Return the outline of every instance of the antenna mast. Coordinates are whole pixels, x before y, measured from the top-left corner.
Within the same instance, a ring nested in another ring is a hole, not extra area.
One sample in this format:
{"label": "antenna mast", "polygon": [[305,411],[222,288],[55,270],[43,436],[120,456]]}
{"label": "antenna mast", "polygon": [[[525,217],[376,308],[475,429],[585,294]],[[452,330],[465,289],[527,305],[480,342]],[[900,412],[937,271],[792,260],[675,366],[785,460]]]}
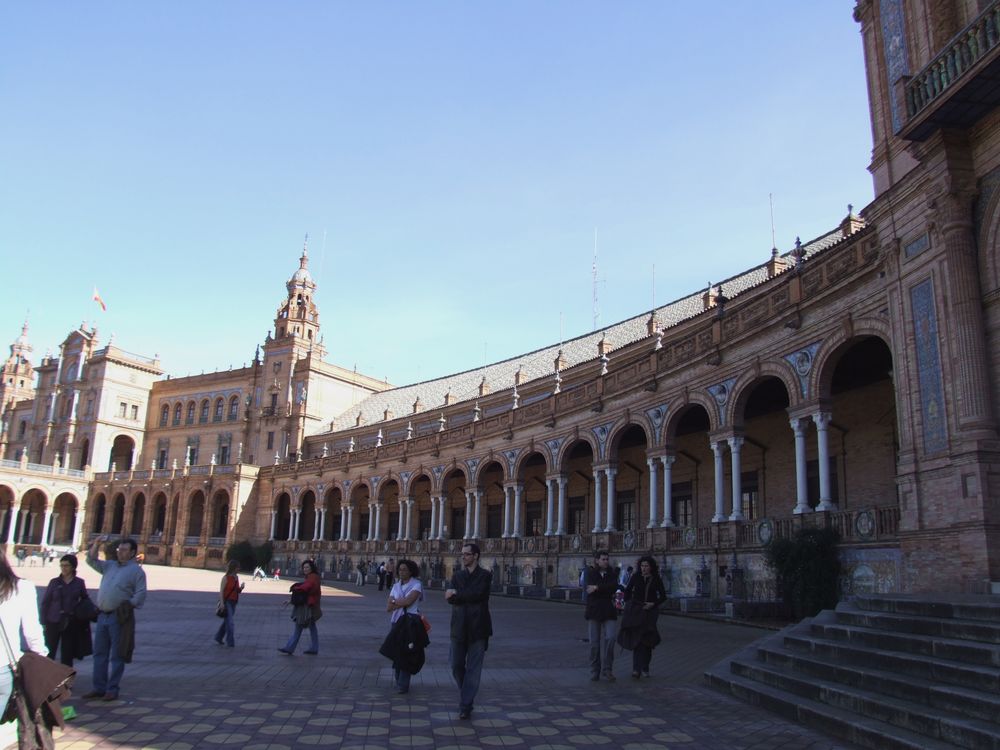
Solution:
{"label": "antenna mast", "polygon": [[773,194],[769,192],[770,215],[771,223],[772,245],[773,248],[776,248],[775,231],[773,208]]}

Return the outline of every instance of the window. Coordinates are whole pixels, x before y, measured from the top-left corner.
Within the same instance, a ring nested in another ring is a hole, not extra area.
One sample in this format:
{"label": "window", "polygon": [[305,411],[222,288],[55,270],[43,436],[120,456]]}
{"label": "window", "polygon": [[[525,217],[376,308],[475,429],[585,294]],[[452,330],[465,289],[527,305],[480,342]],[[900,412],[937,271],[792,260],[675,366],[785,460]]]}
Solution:
{"label": "window", "polygon": [[[418,516],[418,539],[429,539],[431,531],[432,510],[420,510]],[[366,523],[361,528],[361,533],[363,537],[366,533],[367,527]]]}
{"label": "window", "polygon": [[169,418],[169,414],[170,410],[168,405],[164,405],[161,411],[161,414],[159,426],[163,427],[167,426]]}
{"label": "window", "polygon": [[124,401],[119,404],[119,417],[125,418],[127,413],[127,405]]}
{"label": "window", "polygon": [[209,401],[206,399],[201,402],[199,418],[199,423],[207,423],[209,414]]}
{"label": "window", "polygon": [[694,521],[692,513],[692,482],[672,483],[673,521],[676,526],[683,527],[687,527],[692,525]]}
{"label": "window", "polygon": [[139,409],[138,405],[131,405],[131,419],[137,421],[139,417]]}
{"label": "window", "polygon": [[90,418],[93,414],[93,403],[94,405],[93,399],[88,399],[86,409],[85,416]]}
{"label": "window", "polygon": [[487,538],[497,538],[502,536],[502,504],[487,505],[486,519],[487,523],[486,534]]}
{"label": "window", "polygon": [[237,396],[233,396],[229,401],[228,420],[233,421],[238,418],[239,398]]}
{"label": "window", "polygon": [[274,432],[267,432],[266,449],[271,451],[274,447]]}
{"label": "window", "polygon": [[193,401],[188,403],[187,409],[186,420],[186,424],[193,424],[194,422],[195,403]]}
{"label": "window", "polygon": [[218,422],[222,421],[223,417],[224,402],[222,398],[218,398],[215,403],[215,406],[213,416],[213,421]]}
{"label": "window", "polygon": [[568,519],[567,532],[570,534],[582,534],[587,533],[585,507],[585,496],[567,498],[567,507]]}
{"label": "window", "polygon": [[629,490],[627,491],[621,491],[616,493],[616,528],[620,531],[630,531],[635,530],[637,521],[636,516],[635,490]]}
{"label": "window", "polygon": [[230,463],[229,458],[229,451],[230,449],[228,445],[220,446],[218,460],[218,464],[223,465],[227,465]]}
{"label": "window", "polygon": [[188,445],[187,448],[187,462],[192,466],[197,464],[198,454],[198,447],[195,445]]}
{"label": "window", "polygon": [[525,536],[541,536],[544,532],[543,521],[542,502],[539,501],[535,502],[525,502]]}
{"label": "window", "polygon": [[174,411],[173,422],[173,426],[180,425],[181,422],[182,406],[179,402],[175,407]]}
{"label": "window", "polygon": [[22,420],[19,425],[18,436],[19,439],[24,437],[26,430],[27,424],[25,420]]}
{"label": "window", "polygon": [[157,462],[157,469],[165,469],[167,464],[168,452],[166,449],[160,449],[158,453]]}
{"label": "window", "polygon": [[276,409],[277,401],[277,394],[273,392],[270,396],[270,406],[272,411]]}
{"label": "window", "polygon": [[759,480],[757,471],[743,472],[741,475],[741,487],[742,509],[744,516],[747,521],[757,520],[760,514],[759,501]]}

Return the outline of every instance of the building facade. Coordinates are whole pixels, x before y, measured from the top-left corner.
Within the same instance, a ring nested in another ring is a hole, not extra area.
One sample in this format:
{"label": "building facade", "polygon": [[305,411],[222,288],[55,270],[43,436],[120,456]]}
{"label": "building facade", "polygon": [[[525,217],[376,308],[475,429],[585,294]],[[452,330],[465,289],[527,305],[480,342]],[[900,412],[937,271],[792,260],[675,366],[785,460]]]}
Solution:
{"label": "building facade", "polygon": [[[840,531],[844,591],[988,591],[1000,578],[1000,442],[997,431],[1000,312],[1000,91],[990,83],[1000,74],[1000,1],[861,0],[855,7],[866,58],[873,138],[874,202],[826,234],[787,251],[765,253],[760,264],[706,290],[562,344],[436,380],[397,388],[326,363],[305,251],[262,351],[246,369],[180,379],[151,379],[132,453],[100,442],[101,463],[87,488],[82,534],[134,533],[151,559],[172,564],[221,566],[226,543],[273,540],[279,568],[313,556],[327,576],[345,576],[359,561],[411,557],[439,578],[456,565],[462,540],[477,540],[501,582],[533,589],[570,590],[591,550],[604,547],[622,562],[648,552],[660,559],[673,595],[768,599],[774,590],[762,553],[768,540],[814,525]],[[51,390],[88,345],[84,329],[68,338],[58,362],[42,360],[36,393],[15,397],[4,421],[4,461],[41,466],[83,461],[76,432],[58,423],[65,394]],[[16,515],[24,498],[0,477],[0,501]]]}

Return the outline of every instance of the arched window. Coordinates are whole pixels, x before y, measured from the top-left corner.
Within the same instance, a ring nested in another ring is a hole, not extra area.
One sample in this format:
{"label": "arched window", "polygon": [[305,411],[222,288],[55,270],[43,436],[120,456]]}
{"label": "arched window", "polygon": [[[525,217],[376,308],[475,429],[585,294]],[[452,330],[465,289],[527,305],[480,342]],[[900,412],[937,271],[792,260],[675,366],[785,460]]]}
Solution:
{"label": "arched window", "polygon": [[187,407],[186,424],[194,424],[195,403],[192,401],[188,403]]}
{"label": "arched window", "polygon": [[19,439],[24,437],[26,430],[27,424],[25,420],[21,420],[19,427],[18,435]]}
{"label": "arched window", "polygon": [[182,405],[179,403],[174,407],[173,425],[181,425]]}
{"label": "arched window", "polygon": [[229,400],[228,420],[232,421],[238,419],[239,400],[238,396],[234,396]]}
{"label": "arched window", "polygon": [[169,418],[169,405],[164,405],[161,410],[160,425],[162,427],[167,426]]}
{"label": "arched window", "polygon": [[220,397],[216,399],[215,404],[213,415],[213,422],[221,422],[223,418],[224,400]]}
{"label": "arched window", "polygon": [[199,422],[201,423],[205,423],[208,421],[209,411],[209,403],[208,399],[204,399],[201,403],[200,409]]}

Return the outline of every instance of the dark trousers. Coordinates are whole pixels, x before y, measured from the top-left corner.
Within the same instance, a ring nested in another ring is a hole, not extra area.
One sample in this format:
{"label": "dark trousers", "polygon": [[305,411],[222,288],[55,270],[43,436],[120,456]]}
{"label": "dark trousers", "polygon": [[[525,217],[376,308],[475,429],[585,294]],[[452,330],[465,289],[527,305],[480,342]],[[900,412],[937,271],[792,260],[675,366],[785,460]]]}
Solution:
{"label": "dark trousers", "polygon": [[64,629],[60,629],[59,625],[46,623],[44,627],[44,638],[48,650],[47,657],[54,660],[61,642],[60,660],[63,665],[72,666],[73,662],[73,657],[76,647],[78,632],[72,623]]}
{"label": "dark trousers", "polygon": [[645,673],[649,672],[652,653],[652,648],[641,644],[637,644],[633,651],[633,672]]}

